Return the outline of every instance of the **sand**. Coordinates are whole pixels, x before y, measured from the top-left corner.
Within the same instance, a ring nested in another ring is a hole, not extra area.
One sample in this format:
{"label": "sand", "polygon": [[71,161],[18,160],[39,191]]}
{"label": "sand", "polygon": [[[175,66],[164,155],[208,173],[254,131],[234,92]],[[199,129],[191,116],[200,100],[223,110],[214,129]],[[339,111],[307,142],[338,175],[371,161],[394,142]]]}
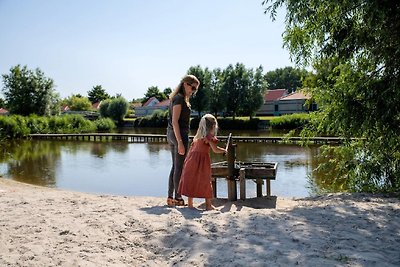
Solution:
{"label": "sand", "polygon": [[214,203],[219,210],[204,212],[204,205],[199,202],[195,202],[196,210],[185,207],[166,207],[164,198],[146,197],[130,197],[88,194],[34,186],[0,178],[0,266],[325,266],[400,266],[400,200],[371,194],[331,194],[313,198],[295,199],[267,197],[235,202],[217,199]]}

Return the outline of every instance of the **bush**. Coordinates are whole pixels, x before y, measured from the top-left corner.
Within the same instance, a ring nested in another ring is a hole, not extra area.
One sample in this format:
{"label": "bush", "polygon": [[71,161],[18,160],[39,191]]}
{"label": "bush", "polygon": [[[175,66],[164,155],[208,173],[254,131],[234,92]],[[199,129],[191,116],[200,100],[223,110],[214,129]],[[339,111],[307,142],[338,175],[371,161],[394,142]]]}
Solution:
{"label": "bush", "polygon": [[[258,118],[254,118],[249,120],[235,119],[235,120],[228,118],[217,118],[219,128],[225,130],[233,130],[237,129],[248,130],[254,130],[258,129],[258,124],[259,126],[260,121]],[[191,129],[197,129],[199,125],[200,120],[201,119],[197,117],[191,119],[190,126]]]}
{"label": "bush", "polygon": [[116,126],[113,120],[109,118],[102,118],[94,121],[95,125],[96,125],[97,131],[104,132],[108,132],[114,129]]}
{"label": "bush", "polygon": [[48,133],[49,131],[49,119],[45,117],[41,117],[37,115],[29,115],[31,116],[27,117],[27,126],[30,130],[30,133],[33,134]]}
{"label": "bush", "polygon": [[153,114],[148,116],[139,118],[135,120],[134,126],[137,127],[157,127],[161,128],[163,127],[167,127],[168,123],[168,118],[169,114],[168,110],[164,111],[160,110],[156,110]]}
{"label": "bush", "polygon": [[27,126],[26,121],[24,117],[19,115],[14,115],[10,116],[0,116],[0,137],[5,138],[19,138],[26,137],[30,134],[30,130]]}
{"label": "bush", "polygon": [[285,129],[289,130],[294,129],[301,129],[305,127],[310,121],[310,114],[306,113],[298,113],[296,114],[284,115],[277,117],[272,118],[270,121],[270,126],[274,129]]}
{"label": "bush", "polygon": [[96,131],[96,127],[95,123],[91,121],[86,119],[80,115],[65,115],[61,116],[55,116],[49,118],[49,133],[77,133],[94,132]]}

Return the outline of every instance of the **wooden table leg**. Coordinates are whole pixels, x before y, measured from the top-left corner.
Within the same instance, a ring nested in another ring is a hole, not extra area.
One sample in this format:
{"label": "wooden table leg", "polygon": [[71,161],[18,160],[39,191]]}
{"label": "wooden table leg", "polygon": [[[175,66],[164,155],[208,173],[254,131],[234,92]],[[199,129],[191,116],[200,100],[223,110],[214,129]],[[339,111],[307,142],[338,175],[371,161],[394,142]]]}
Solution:
{"label": "wooden table leg", "polygon": [[256,191],[257,197],[262,197],[262,185],[263,181],[261,179],[257,179],[256,182]]}
{"label": "wooden table leg", "polygon": [[266,188],[267,196],[271,196],[271,188],[270,179],[266,179]]}
{"label": "wooden table leg", "polygon": [[214,198],[217,198],[217,178],[212,178],[212,182],[213,194]]}
{"label": "wooden table leg", "polygon": [[239,175],[240,191],[240,198],[241,200],[245,200],[246,198],[246,186],[245,173],[245,169],[243,168],[242,167],[239,171]]}

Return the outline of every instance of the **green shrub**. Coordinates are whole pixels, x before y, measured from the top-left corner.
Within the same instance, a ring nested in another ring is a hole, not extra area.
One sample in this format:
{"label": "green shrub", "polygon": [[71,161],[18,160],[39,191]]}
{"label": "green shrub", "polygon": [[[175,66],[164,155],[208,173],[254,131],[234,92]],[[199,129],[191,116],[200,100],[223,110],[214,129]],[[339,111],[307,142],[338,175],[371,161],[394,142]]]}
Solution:
{"label": "green shrub", "polygon": [[[218,122],[219,129],[228,130],[242,129],[245,130],[254,130],[258,129],[258,126],[260,122],[261,121],[257,118],[242,120],[244,119],[235,119],[235,120],[228,118],[217,118]],[[200,119],[201,118],[195,117],[197,118],[192,118],[190,122],[190,128],[193,129],[197,129],[199,125]]]}
{"label": "green shrub", "polygon": [[160,110],[156,110],[153,114],[148,116],[139,118],[135,120],[134,125],[136,127],[157,127],[161,128],[163,127],[167,127],[168,123],[168,118],[169,114],[168,110],[164,111]]}
{"label": "green shrub", "polygon": [[305,127],[310,121],[310,115],[307,113],[298,113],[296,114],[284,115],[277,117],[275,117],[270,120],[270,124],[271,128],[276,129],[289,129],[287,130],[296,129],[301,129]]}
{"label": "green shrub", "polygon": [[108,132],[114,129],[116,126],[113,120],[109,118],[102,118],[94,121],[95,125],[96,125],[97,131],[102,132]]}
{"label": "green shrub", "polygon": [[30,130],[30,133],[33,134],[41,134],[48,133],[49,131],[49,120],[47,117],[43,117],[36,115],[29,115],[31,116],[27,117],[27,126]]}
{"label": "green shrub", "polygon": [[81,133],[94,132],[96,131],[96,127],[95,123],[91,121],[86,119],[80,115],[65,115],[61,116],[54,116],[49,118],[49,133]]}
{"label": "green shrub", "polygon": [[30,131],[27,125],[26,121],[24,117],[19,115],[14,115],[10,116],[0,116],[0,136],[3,138],[18,138],[27,137],[30,133]]}

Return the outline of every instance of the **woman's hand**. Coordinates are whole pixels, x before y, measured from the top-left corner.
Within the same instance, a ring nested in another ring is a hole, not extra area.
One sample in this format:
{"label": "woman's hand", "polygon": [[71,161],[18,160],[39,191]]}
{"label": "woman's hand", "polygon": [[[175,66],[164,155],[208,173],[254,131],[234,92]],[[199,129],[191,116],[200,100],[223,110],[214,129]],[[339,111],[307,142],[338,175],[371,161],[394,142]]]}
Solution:
{"label": "woman's hand", "polygon": [[178,141],[178,154],[183,155],[185,154],[185,148],[182,141],[180,141],[182,140]]}

